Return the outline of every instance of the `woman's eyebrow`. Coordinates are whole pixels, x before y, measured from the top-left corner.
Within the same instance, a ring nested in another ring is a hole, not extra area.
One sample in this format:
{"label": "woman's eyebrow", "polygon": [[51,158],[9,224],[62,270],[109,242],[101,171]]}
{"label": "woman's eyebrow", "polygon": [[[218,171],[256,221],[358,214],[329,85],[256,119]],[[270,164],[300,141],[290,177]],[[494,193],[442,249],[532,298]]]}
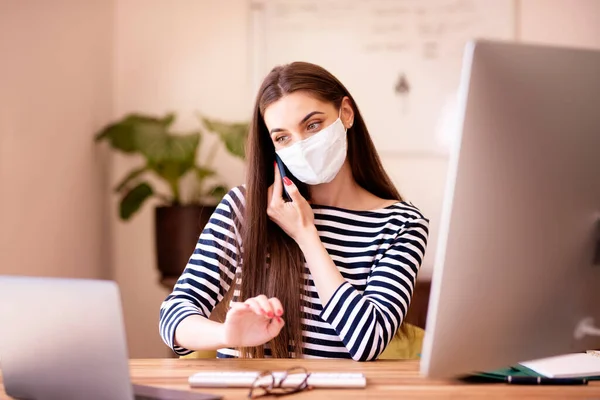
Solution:
{"label": "woman's eyebrow", "polygon": [[319,114],[324,114],[323,112],[317,111],[312,111],[303,118],[299,123],[299,125],[302,125],[304,123],[310,118],[314,115]]}
{"label": "woman's eyebrow", "polygon": [[[302,125],[304,123],[314,115],[319,114],[326,114],[323,112],[317,111],[313,111],[309,113],[298,123],[298,125]],[[285,131],[285,129],[279,128],[274,128],[270,130],[270,134],[272,135],[273,133]]]}

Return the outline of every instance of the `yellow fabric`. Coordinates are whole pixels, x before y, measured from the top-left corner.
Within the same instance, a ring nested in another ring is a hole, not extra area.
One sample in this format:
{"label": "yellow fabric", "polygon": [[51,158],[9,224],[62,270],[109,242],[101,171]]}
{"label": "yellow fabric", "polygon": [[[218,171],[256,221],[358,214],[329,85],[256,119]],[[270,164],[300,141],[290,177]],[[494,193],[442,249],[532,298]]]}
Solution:
{"label": "yellow fabric", "polygon": [[[395,336],[385,350],[379,357],[379,359],[419,359],[421,351],[424,334],[424,330],[416,326],[407,323],[406,326],[408,333],[400,338]],[[216,358],[216,351],[196,351],[196,352],[180,357],[186,359],[199,359]]]}
{"label": "yellow fabric", "polygon": [[181,356],[180,357],[180,358],[187,359],[203,359],[216,358],[217,356],[217,351],[215,350],[207,350],[203,351],[196,351],[187,355]]}
{"label": "yellow fabric", "polygon": [[424,334],[424,330],[416,326],[410,324],[406,324],[407,334],[401,337],[395,336],[378,359],[419,359],[421,351]]}

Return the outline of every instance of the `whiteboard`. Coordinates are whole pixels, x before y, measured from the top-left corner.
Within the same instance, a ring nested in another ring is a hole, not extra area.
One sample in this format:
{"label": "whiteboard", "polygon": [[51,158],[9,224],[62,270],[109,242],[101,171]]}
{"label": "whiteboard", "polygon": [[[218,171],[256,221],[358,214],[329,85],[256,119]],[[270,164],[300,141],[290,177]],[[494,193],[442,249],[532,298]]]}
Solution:
{"label": "whiteboard", "polygon": [[445,154],[451,132],[455,94],[458,86],[464,46],[469,39],[480,38],[511,40],[515,39],[515,0],[251,0],[251,37],[255,90],[273,66],[296,61],[308,61],[322,66],[330,71],[348,88],[364,117],[376,147],[382,155],[412,155]]}

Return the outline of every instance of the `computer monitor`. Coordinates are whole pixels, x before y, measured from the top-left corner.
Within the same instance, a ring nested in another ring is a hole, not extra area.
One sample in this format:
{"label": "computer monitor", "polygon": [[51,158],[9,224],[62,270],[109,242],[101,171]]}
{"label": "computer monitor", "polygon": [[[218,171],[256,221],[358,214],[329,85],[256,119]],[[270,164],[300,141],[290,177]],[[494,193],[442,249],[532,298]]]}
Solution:
{"label": "computer monitor", "polygon": [[450,157],[422,355],[421,374],[435,378],[451,377],[508,366],[517,362],[600,347],[600,338],[593,326],[600,327],[600,51],[550,47],[475,40],[466,46],[458,102],[459,124],[456,143]]}
{"label": "computer monitor", "polygon": [[112,281],[76,279],[5,276],[0,276],[0,367],[6,393],[16,399],[43,400],[65,400],[76,399],[99,400],[143,400],[174,399],[201,400],[220,399],[221,396],[199,392],[189,392],[143,385],[132,385],[130,380],[127,348],[118,286]]}

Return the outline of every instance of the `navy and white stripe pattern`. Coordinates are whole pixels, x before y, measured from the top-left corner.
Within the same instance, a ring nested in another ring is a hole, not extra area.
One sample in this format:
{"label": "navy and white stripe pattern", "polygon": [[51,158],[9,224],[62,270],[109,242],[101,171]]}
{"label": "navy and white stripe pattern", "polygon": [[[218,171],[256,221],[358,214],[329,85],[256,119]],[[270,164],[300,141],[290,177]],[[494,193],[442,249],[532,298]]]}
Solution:
{"label": "navy and white stripe pattern", "polygon": [[[308,268],[305,266],[305,285],[302,296],[303,356],[307,358],[350,358],[361,361],[376,359],[385,349],[399,327],[409,307],[418,271],[424,256],[428,235],[428,221],[414,205],[404,202],[398,202],[391,206],[373,211],[353,211],[333,207],[313,205],[314,220],[322,242],[346,282],[339,287],[327,304],[322,305]],[[202,233],[186,268],[172,292],[163,302],[160,312],[160,334],[167,345],[180,355],[189,354],[190,350],[174,345],[174,335],[177,325],[189,315],[208,316],[230,287],[241,267],[236,260],[237,248],[243,249],[239,233],[244,209],[244,186],[232,190],[225,196]],[[218,357],[240,356],[235,349],[219,349]],[[271,355],[267,344],[264,355]]]}

